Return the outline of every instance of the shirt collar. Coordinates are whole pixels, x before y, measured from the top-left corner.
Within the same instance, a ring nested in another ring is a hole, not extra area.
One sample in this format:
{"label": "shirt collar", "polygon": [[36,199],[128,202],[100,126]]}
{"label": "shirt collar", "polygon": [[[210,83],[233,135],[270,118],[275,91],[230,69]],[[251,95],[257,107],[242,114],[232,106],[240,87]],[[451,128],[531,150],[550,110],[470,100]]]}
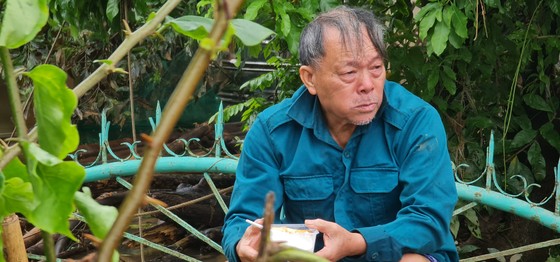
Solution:
{"label": "shirt collar", "polygon": [[[287,115],[305,128],[315,128],[317,125],[326,126],[320,103],[316,96],[309,93],[306,87],[303,85],[293,94],[292,99],[294,100],[288,111]],[[374,119],[370,124],[363,126],[358,126],[355,131],[354,135],[358,135],[366,131],[372,123],[379,121],[384,118],[384,113],[388,103],[388,100],[386,96],[387,92],[384,92],[382,103]]]}

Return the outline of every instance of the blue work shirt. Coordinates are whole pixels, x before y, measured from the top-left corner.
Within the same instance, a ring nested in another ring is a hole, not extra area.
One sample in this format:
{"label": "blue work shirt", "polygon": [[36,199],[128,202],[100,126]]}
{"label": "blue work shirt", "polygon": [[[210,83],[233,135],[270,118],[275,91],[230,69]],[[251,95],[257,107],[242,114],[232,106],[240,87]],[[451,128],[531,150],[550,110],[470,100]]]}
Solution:
{"label": "blue work shirt", "polygon": [[[336,222],[347,230],[361,233],[367,244],[367,252],[362,256],[343,259],[349,261],[399,261],[404,253],[428,254],[440,261],[458,261],[458,255],[449,227],[457,197],[445,132],[440,116],[433,107],[395,82],[385,81],[383,102],[374,120],[369,124],[357,127],[344,149],[338,145],[330,134],[317,97],[312,95],[302,86],[293,96],[263,111],[257,118],[246,136],[236,172],[236,179],[228,213],[222,230],[224,234],[222,245],[229,261],[237,261],[235,247],[249,225],[243,220],[263,217],[266,194],[271,190],[275,195],[275,223],[303,223],[305,219],[322,219]],[[322,235],[318,235],[316,251],[323,247]]]}

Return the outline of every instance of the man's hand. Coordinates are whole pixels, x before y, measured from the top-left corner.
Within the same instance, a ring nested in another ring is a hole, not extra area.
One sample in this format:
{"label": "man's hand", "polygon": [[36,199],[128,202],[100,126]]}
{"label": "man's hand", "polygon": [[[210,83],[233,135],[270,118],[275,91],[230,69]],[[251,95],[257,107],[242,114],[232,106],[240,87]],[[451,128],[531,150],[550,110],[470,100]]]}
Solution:
{"label": "man's hand", "polygon": [[310,228],[316,229],[323,234],[324,243],[324,247],[315,254],[331,261],[337,261],[348,256],[354,256],[364,254],[366,250],[366,243],[362,235],[358,233],[353,233],[345,229],[338,224],[320,219],[316,219],[312,220],[305,220],[305,225]]}
{"label": "man's hand", "polygon": [[[243,236],[237,244],[236,247],[236,252],[238,256],[242,262],[255,262],[258,255],[258,250],[261,237],[261,229],[254,226],[249,226],[246,230]],[[261,224],[262,224],[263,220],[258,218],[255,222]]]}

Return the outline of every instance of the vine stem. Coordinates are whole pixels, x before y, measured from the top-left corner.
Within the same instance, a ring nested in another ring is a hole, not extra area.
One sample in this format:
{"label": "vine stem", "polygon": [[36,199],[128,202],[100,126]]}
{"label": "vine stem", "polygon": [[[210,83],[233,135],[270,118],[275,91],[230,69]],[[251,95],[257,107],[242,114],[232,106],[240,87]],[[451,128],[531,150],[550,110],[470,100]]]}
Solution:
{"label": "vine stem", "polygon": [[[153,170],[158,157],[163,145],[169,136],[187,104],[190,101],[198,83],[206,70],[216,50],[205,49],[200,46],[170,97],[168,102],[163,112],[161,121],[153,134],[152,140],[147,145],[147,149],[138,171],[134,180],[134,185],[122,204],[119,209],[119,214],[111,229],[99,249],[98,261],[110,261],[113,252],[120,242],[124,231],[128,228],[130,220],[140,205],[146,192],[150,185],[153,177]],[[243,0],[236,0],[227,2],[223,0],[217,3],[219,4],[218,12],[211,31],[208,37],[214,43],[220,43],[227,28],[229,20],[234,16],[241,4]]]}
{"label": "vine stem", "polygon": [[513,78],[507,103],[506,113],[504,117],[502,140],[503,157],[504,171],[504,183],[507,187],[506,178],[507,180],[507,172],[506,147],[505,143],[511,120],[515,98],[515,90],[520,72],[524,54],[527,44],[527,40],[530,29],[531,26],[536,14],[540,7],[543,2],[544,1],[540,0],[538,4],[533,13],[530,20],[524,37],[519,60],[517,66],[516,71]]}
{"label": "vine stem", "polygon": [[[127,37],[111,55],[108,60],[112,62],[112,67],[104,63],[99,66],[96,70],[73,89],[74,94],[79,98],[94,87],[108,75],[112,72],[114,65],[121,61],[128,53],[129,51],[141,41],[155,32],[165,18],[182,0],[168,0],[158,11],[152,20],[148,22],[129,35]],[[13,146],[6,149],[0,161],[0,170],[4,168],[11,160],[20,154],[21,150],[18,146]],[[34,127],[28,134],[28,139],[34,142],[37,138],[37,131]],[[4,67],[6,71],[8,69]]]}
{"label": "vine stem", "polygon": [[14,68],[12,62],[8,48],[2,46],[0,49],[0,58],[2,61],[2,65],[4,69],[4,77],[7,85],[8,93],[12,115],[19,139],[23,140],[27,139],[27,128],[23,114],[23,107],[22,107],[18,88],[14,72]]}

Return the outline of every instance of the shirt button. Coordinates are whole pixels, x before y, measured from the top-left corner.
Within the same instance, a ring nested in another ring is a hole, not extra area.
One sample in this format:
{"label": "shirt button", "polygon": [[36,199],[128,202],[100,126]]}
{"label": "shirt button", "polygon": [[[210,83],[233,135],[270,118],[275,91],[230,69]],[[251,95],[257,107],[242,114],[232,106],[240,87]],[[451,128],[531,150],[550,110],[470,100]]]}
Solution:
{"label": "shirt button", "polygon": [[344,157],[346,158],[350,158],[351,155],[350,152],[346,151],[345,153],[344,151]]}

